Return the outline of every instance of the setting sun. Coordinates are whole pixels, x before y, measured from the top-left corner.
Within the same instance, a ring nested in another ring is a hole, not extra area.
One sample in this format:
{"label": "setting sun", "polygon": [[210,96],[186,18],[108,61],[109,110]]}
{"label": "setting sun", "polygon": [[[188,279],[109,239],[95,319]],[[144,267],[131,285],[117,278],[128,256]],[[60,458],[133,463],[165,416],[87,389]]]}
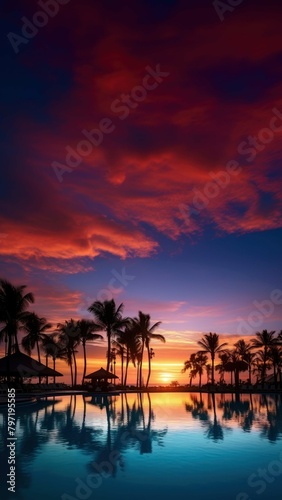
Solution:
{"label": "setting sun", "polygon": [[162,383],[167,383],[171,382],[172,378],[172,375],[169,373],[163,372],[165,373],[160,374],[160,379]]}

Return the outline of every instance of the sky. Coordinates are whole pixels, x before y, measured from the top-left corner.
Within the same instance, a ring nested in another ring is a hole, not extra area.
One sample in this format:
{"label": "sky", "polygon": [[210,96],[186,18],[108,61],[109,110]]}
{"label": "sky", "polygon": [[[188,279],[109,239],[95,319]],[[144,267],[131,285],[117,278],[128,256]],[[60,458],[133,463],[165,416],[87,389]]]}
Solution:
{"label": "sky", "polygon": [[[157,0],[127,1],[122,2],[83,0],[37,1],[3,1],[1,22],[1,93],[0,276],[17,285],[25,284],[35,295],[34,311],[55,325],[60,321],[91,317],[86,308],[96,300],[116,299],[117,304],[124,303],[126,316],[137,316],[139,309],[161,323],[158,332],[166,337],[166,344],[152,343],[154,351],[152,382],[184,381],[188,378],[180,373],[184,361],[197,347],[197,342],[204,333],[215,332],[232,346],[235,341],[265,328],[278,331],[282,329],[281,215],[282,71],[281,4],[277,1],[243,0],[239,2]],[[106,341],[89,348],[89,368],[94,370],[105,364]],[[67,366],[58,365],[66,374]]]}

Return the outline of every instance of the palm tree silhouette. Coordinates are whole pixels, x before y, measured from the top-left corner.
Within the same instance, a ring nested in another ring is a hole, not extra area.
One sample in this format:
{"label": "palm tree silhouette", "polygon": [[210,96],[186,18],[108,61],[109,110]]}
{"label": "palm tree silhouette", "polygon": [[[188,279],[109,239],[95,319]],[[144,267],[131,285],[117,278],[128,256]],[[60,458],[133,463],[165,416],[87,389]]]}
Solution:
{"label": "palm tree silhouette", "polygon": [[[40,318],[36,313],[32,312],[27,315],[24,323],[23,330],[29,333],[23,337],[21,345],[28,355],[31,355],[32,350],[36,347],[37,349],[38,361],[41,362],[40,353],[39,342],[43,342],[42,341],[46,335],[46,331],[50,329],[53,326],[47,322],[46,318],[42,317]],[[41,378],[39,375],[38,380],[41,384]]]}
{"label": "palm tree silhouette", "polygon": [[15,352],[19,352],[19,347],[17,335],[19,330],[22,326],[27,318],[28,314],[27,309],[30,304],[34,302],[34,297],[32,293],[25,293],[26,286],[24,285],[15,287],[8,281],[1,279],[0,282],[0,324],[4,325],[0,332],[0,339],[8,342],[8,356],[12,355],[12,349],[14,346]]}
{"label": "palm tree silhouette", "polygon": [[202,376],[204,372],[204,368],[206,365],[208,357],[202,352],[200,350],[199,352],[191,354],[189,360],[184,361],[184,368],[182,369],[182,373],[184,373],[188,370],[190,370],[190,385],[191,387],[192,379],[196,377],[197,373],[199,376],[199,387],[201,387],[201,384]]}
{"label": "palm tree silhouette", "polygon": [[229,358],[225,365],[225,371],[229,371],[232,373],[234,373],[235,387],[237,391],[239,390],[240,374],[241,371],[247,371],[248,369],[248,365],[246,361],[242,360],[236,349],[229,352]]}
{"label": "palm tree silhouette", "polygon": [[94,332],[100,331],[101,330],[100,326],[96,325],[93,321],[85,319],[81,319],[83,320],[79,320],[77,324],[79,337],[83,348],[84,364],[82,380],[82,384],[84,383],[84,379],[86,374],[87,363],[86,350],[86,343],[94,342],[97,340],[103,340],[103,336]]}
{"label": "palm tree silhouette", "polygon": [[278,337],[275,337],[275,331],[270,331],[264,330],[261,332],[256,332],[256,338],[251,340],[252,344],[252,348],[262,349],[263,354],[262,359],[262,369],[261,376],[262,384],[264,387],[266,372],[266,366],[269,352],[270,348],[278,345],[279,341]]}
{"label": "palm tree silhouette", "polygon": [[[220,383],[224,384],[225,383],[225,379],[224,376],[226,371],[227,373],[226,366],[230,358],[230,354],[227,350],[220,353],[219,352],[219,356],[218,356],[221,362],[222,363],[217,364],[215,368],[215,370],[219,372],[220,376]],[[231,373],[231,378],[232,376],[232,371]]]}
{"label": "palm tree silhouette", "polygon": [[22,338],[22,346],[29,356],[36,345],[37,350],[38,360],[41,363],[39,343],[45,338],[46,334],[45,332],[53,326],[47,322],[46,318],[42,317],[40,318],[36,313],[32,312],[33,313],[29,313],[25,321],[23,328],[28,334]]}
{"label": "palm tree silhouette", "polygon": [[140,388],[142,385],[142,370],[144,349],[146,346],[148,357],[148,374],[147,379],[146,386],[147,388],[149,383],[151,372],[151,365],[150,346],[150,342],[152,339],[159,340],[165,343],[165,337],[161,335],[153,333],[156,329],[161,323],[160,321],[153,324],[150,323],[151,319],[149,314],[145,314],[141,311],[138,312],[138,317],[133,318],[133,324],[136,329],[136,335],[140,338],[141,344],[141,358],[140,367],[139,380]]}
{"label": "palm tree silhouette", "polygon": [[108,346],[107,351],[107,371],[109,371],[110,364],[111,348],[111,341],[113,336],[117,334],[119,330],[120,330],[128,324],[129,320],[128,318],[123,318],[122,315],[124,307],[122,302],[117,308],[114,299],[105,302],[95,301],[88,309],[94,316],[95,322],[100,328],[100,330],[106,331],[107,337]]}
{"label": "palm tree silhouette", "polygon": [[[66,361],[67,361],[66,349],[62,347],[59,341],[56,341],[57,337],[57,333],[51,333],[53,334],[46,335],[42,338],[41,343],[46,356],[46,364],[48,367],[48,356],[51,356],[53,361],[53,369],[56,370],[56,359],[60,359]],[[54,375],[53,379],[53,383],[57,382],[56,381],[56,377]]]}
{"label": "palm tree silhouette", "polygon": [[273,373],[275,388],[277,388],[277,373],[279,373],[282,365],[282,350],[280,346],[272,346],[269,350],[268,356],[268,360],[270,360],[272,364],[273,368]]}
{"label": "palm tree silhouette", "polygon": [[[58,323],[57,328],[59,335],[59,343],[61,347],[65,349],[66,357],[67,362],[70,367],[72,387],[76,386],[77,382],[77,366],[75,353],[77,352],[76,349],[80,342],[79,333],[77,322],[72,319],[66,321],[63,323]],[[74,371],[72,370],[74,366]]]}
{"label": "palm tree silhouette", "polygon": [[220,344],[219,343],[219,335],[215,333],[208,333],[210,334],[205,334],[202,339],[198,341],[198,345],[199,345],[203,348],[200,352],[206,353],[210,353],[212,366],[211,368],[212,384],[214,387],[214,367],[215,355],[223,351],[225,346],[227,346],[227,342]]}
{"label": "palm tree silhouette", "polygon": [[252,365],[253,361],[255,357],[255,354],[251,352],[252,346],[250,343],[246,343],[244,339],[241,339],[235,343],[234,346],[239,355],[241,360],[245,361],[248,365],[249,373],[249,382],[251,385]]}

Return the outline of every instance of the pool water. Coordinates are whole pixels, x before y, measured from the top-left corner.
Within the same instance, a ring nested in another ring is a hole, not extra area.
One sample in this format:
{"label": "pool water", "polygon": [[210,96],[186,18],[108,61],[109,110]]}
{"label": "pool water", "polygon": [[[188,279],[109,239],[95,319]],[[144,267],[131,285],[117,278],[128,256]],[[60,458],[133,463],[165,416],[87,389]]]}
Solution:
{"label": "pool water", "polygon": [[43,500],[47,499],[72,500],[96,499],[101,500],[124,500],[128,498],[135,500],[167,499],[188,500],[216,499],[221,500],[282,500],[282,403],[280,395],[248,395],[181,393],[155,393],[150,395],[131,394],[116,396],[58,396],[45,398],[36,403],[16,408],[16,493],[8,492],[7,477],[9,470],[7,440],[7,408],[0,409],[1,444],[0,499]]}

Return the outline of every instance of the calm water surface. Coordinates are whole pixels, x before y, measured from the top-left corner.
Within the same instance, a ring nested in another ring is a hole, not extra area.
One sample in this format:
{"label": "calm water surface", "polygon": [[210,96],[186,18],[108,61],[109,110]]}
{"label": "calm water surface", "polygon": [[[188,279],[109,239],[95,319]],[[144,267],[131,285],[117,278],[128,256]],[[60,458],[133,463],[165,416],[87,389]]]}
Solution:
{"label": "calm water surface", "polygon": [[282,500],[282,403],[280,395],[214,395],[190,393],[164,393],[147,395],[134,394],[106,397],[60,396],[46,398],[35,404],[17,408],[16,442],[16,494],[8,493],[7,488],[7,409],[0,409],[1,445],[1,480],[0,491],[1,499],[44,500],[55,499],[70,500],[79,499],[118,500],[130,498],[137,500],[165,499],[192,500],[212,499],[225,500]]}

